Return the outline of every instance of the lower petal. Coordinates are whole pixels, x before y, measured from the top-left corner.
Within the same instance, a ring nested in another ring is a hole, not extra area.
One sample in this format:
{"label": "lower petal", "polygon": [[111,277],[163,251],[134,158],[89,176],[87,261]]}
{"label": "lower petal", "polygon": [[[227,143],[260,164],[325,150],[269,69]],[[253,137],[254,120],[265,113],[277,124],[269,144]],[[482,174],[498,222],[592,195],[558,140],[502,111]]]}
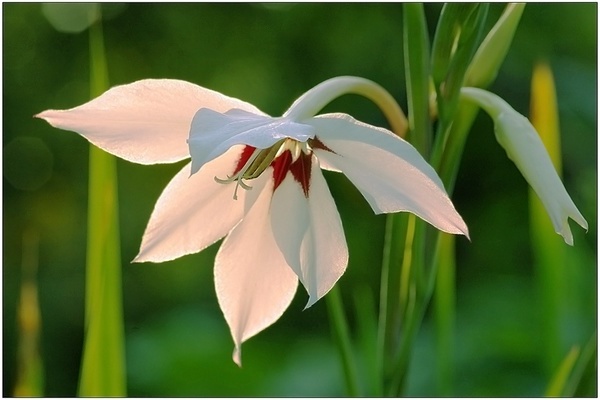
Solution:
{"label": "lower petal", "polygon": [[348,262],[348,250],[340,217],[326,182],[319,168],[313,166],[312,187],[311,195],[308,197],[310,214],[310,227],[303,243],[302,251],[303,255],[304,269],[307,274],[307,288],[309,292],[309,301],[305,307],[309,307],[326,294],[345,272]]}
{"label": "lower petal", "polygon": [[[297,286],[297,277],[287,264],[275,241],[270,222],[269,211],[273,189],[272,174],[266,172],[255,181],[269,179],[240,224],[236,226],[224,241],[217,255],[215,265],[215,283],[218,300],[235,342],[234,361],[241,366],[241,343],[272,324],[280,317],[290,304],[295,294]],[[260,190],[261,183],[257,182],[252,191]]]}
{"label": "lower petal", "polygon": [[287,262],[297,275],[309,294],[308,308],[326,294],[345,271],[348,261],[348,251],[340,218],[334,202],[315,157],[314,156],[308,197],[306,197],[300,184],[289,174],[274,192],[271,210],[271,223],[277,244],[283,253]]}
{"label": "lower petal", "polygon": [[198,252],[225,236],[243,217],[245,191],[241,190],[238,200],[233,200],[234,184],[225,185],[215,182],[214,176],[224,176],[233,169],[241,153],[241,148],[237,147],[209,163],[199,172],[190,176],[190,164],[186,165],[171,181],[158,199],[143,237],[140,251],[134,262],[160,262],[174,259],[184,255]]}

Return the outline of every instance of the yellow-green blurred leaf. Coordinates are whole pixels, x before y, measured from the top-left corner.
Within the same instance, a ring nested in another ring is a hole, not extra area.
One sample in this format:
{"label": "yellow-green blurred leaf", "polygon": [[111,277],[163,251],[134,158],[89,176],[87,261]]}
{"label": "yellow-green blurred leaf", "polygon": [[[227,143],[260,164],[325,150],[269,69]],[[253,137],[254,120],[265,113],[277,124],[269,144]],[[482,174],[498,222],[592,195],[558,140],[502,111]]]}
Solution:
{"label": "yellow-green blurred leaf", "polygon": [[558,397],[562,396],[567,382],[568,378],[572,371],[578,356],[579,356],[580,350],[578,346],[574,346],[569,352],[560,365],[549,385],[545,395],[549,397]]}
{"label": "yellow-green blurred leaf", "polygon": [[18,311],[19,342],[18,347],[18,370],[17,379],[14,391],[14,397],[43,397],[44,371],[39,346],[41,327],[41,316],[39,307],[36,275],[38,260],[38,251],[39,239],[38,234],[28,230],[23,236],[22,274],[21,293]]}

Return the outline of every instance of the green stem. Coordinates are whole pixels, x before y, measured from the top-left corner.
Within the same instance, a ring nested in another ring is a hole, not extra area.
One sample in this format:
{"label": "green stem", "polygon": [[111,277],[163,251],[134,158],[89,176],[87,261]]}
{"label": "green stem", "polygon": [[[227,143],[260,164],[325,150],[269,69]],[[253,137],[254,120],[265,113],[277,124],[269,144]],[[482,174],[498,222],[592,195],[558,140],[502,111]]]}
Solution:
{"label": "green stem", "polygon": [[[394,397],[401,395],[403,391],[415,338],[419,329],[434,288],[434,280],[436,272],[435,254],[431,256],[431,262],[425,258],[427,229],[426,223],[410,214],[403,259],[401,277],[401,287],[397,300],[401,306],[401,320],[398,345],[392,353],[392,366],[390,370],[390,384],[386,395]],[[425,265],[433,265],[429,271],[425,269]],[[435,243],[436,236],[432,236]],[[435,249],[436,245],[431,247]]]}
{"label": "green stem", "polygon": [[[116,162],[112,156],[91,145],[90,150],[87,269],[86,278],[85,337],[79,389],[79,396],[126,396],[126,391],[121,277],[116,170]],[[91,87],[92,97],[96,96],[108,88],[108,82],[101,24],[99,19],[90,29]]]}
{"label": "green stem", "polygon": [[357,368],[350,338],[348,326],[344,311],[340,292],[336,284],[330,291],[326,297],[326,301],[330,320],[332,324],[332,332],[341,357],[342,364],[347,387],[348,395],[352,397],[359,396],[359,383]]}
{"label": "green stem", "polygon": [[391,355],[397,353],[398,343],[401,326],[401,309],[403,305],[399,299],[402,280],[402,271],[401,267],[404,256],[404,245],[408,231],[409,220],[410,214],[405,213],[389,214],[387,220],[384,241],[383,257],[380,290],[380,300],[378,330],[377,360],[383,373],[381,385],[393,366],[393,361]]}
{"label": "green stem", "polygon": [[431,123],[429,113],[429,83],[430,69],[429,40],[423,4],[419,3],[406,3],[403,7],[404,47],[405,69],[409,117],[410,139],[411,143],[421,154],[424,158],[428,159],[432,138]]}
{"label": "green stem", "polygon": [[455,256],[454,252],[455,236],[447,234],[440,234],[440,239],[438,243],[438,262],[436,284],[434,296],[436,331],[436,359],[439,393],[442,396],[450,396],[453,389],[453,370],[452,366],[454,342],[455,300]]}

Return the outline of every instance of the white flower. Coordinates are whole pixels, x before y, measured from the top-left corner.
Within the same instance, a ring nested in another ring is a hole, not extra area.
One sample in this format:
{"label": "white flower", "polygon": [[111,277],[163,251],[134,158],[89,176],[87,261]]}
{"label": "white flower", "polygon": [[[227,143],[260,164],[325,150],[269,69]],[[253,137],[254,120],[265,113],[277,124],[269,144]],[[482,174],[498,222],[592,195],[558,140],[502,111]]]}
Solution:
{"label": "white flower", "polygon": [[462,97],[473,101],[489,114],[495,125],[495,134],[498,142],[505,150],[509,158],[513,161],[527,181],[539,197],[551,219],[556,232],[562,236],[567,244],[573,245],[573,238],[568,219],[572,219],[587,231],[588,223],[579,211],[566,191],[537,132],[528,119],[517,112],[507,103],[496,95],[479,88],[466,87],[461,90]]}
{"label": "white flower", "polygon": [[214,276],[219,303],[229,325],[236,347],[233,360],[241,364],[240,344],[275,322],[292,302],[299,279],[309,294],[308,307],[326,294],[345,271],[348,261],[348,251],[340,218],[320,168],[344,173],[358,188],[377,214],[404,211],[412,212],[444,232],[468,235],[467,227],[449,199],[437,174],[410,144],[387,130],[362,123],[344,114],[313,115],[334,98],[348,92],[362,93],[392,111],[398,106],[382,88],[361,78],[341,77],[324,82],[305,94],[280,118],[269,117],[250,104],[186,82],[173,80],[144,80],[114,88],[84,105],[65,111],[50,110],[37,115],[56,127],[78,132],[95,145],[129,161],[145,164],[175,162],[191,156],[192,160],[169,183],[157,202],[142,240],[140,252],[134,261],[162,262],[200,251],[225,236],[216,258]]}

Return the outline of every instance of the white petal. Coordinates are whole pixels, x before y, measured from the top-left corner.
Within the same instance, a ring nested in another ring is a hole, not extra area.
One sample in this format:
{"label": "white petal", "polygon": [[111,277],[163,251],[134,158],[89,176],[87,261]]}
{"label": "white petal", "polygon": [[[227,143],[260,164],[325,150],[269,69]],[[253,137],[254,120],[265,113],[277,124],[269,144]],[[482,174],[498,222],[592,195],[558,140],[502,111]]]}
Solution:
{"label": "white petal", "polygon": [[[294,178],[290,172],[287,175],[274,192],[271,204],[271,224],[275,240],[283,254],[288,264],[294,271],[302,283],[306,285],[305,275],[301,263],[301,247],[310,225],[310,214],[308,201],[301,186]],[[309,187],[310,191],[312,195],[312,187]]]}
{"label": "white petal", "polygon": [[192,157],[192,172],[197,171],[205,163],[220,155],[233,145],[244,144],[263,149],[270,147],[282,139],[291,138],[303,142],[314,137],[314,129],[310,126],[298,123],[285,118],[274,118],[234,109],[222,114],[209,109],[201,109],[194,116],[191,128],[189,142],[189,150]]}
{"label": "white petal", "polygon": [[322,160],[343,171],[362,193],[377,214],[404,211],[411,212],[445,232],[468,235],[468,229],[461,217],[456,211],[444,188],[443,184],[434,170],[410,144],[387,130],[362,123],[344,114],[318,116],[307,122],[317,128],[317,136],[332,152],[316,149],[315,154]]}
{"label": "white petal", "polygon": [[234,184],[220,184],[215,181],[214,176],[223,177],[234,169],[242,149],[237,147],[209,163],[198,173],[190,176],[190,164],[186,165],[171,181],[158,199],[143,237],[140,251],[134,262],[160,262],[174,259],[184,255],[198,252],[225,236],[242,218],[245,206],[244,202],[245,190],[238,190],[238,200],[233,200]]}
{"label": "white petal", "polygon": [[243,109],[257,114],[261,113],[255,106],[184,81],[165,79],[147,79],[124,85],[114,87],[95,99],[78,107],[67,110],[48,110],[36,115],[58,128],[78,132],[92,143],[110,153],[132,162],[147,164],[176,162],[190,156],[187,141],[193,116],[201,108],[208,108],[222,113],[233,108]]}
{"label": "white petal", "polygon": [[215,265],[215,283],[218,300],[232,334],[235,344],[234,361],[241,366],[241,344],[276,321],[291,303],[297,288],[297,277],[287,264],[274,239],[269,216],[269,208],[272,194],[273,182],[271,170],[267,170],[258,178],[252,191],[261,190],[260,194],[240,224],[237,225],[224,241],[217,255]]}
{"label": "white petal", "polygon": [[290,172],[274,192],[271,208],[271,222],[276,241],[287,261],[297,275],[309,294],[309,300],[306,307],[309,307],[329,291],[346,270],[348,259],[348,251],[340,217],[332,197],[319,167],[318,161],[313,156],[308,199],[301,187]]}

